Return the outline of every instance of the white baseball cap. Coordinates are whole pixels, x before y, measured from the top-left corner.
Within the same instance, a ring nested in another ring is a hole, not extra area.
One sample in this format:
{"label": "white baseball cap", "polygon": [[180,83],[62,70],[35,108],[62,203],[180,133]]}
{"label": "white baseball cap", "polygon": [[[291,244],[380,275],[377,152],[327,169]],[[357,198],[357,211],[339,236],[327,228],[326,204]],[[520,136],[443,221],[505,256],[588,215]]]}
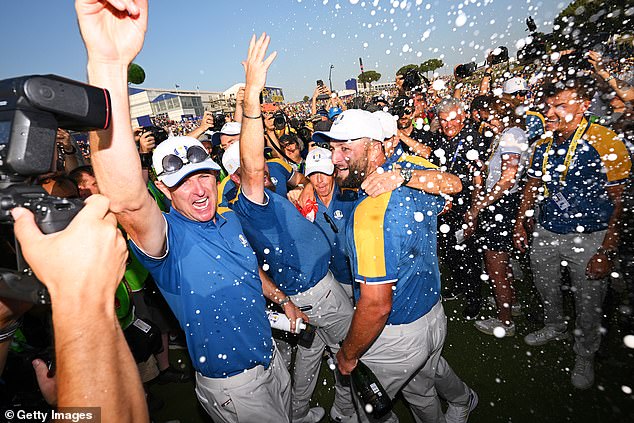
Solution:
{"label": "white baseball cap", "polygon": [[526,80],[520,77],[513,77],[504,82],[503,87],[503,92],[507,94],[513,94],[519,91],[528,91],[529,89],[528,84]]}
{"label": "white baseball cap", "polygon": [[223,126],[219,132],[223,135],[239,135],[241,131],[241,123],[237,122],[228,122],[223,125]]}
{"label": "white baseball cap", "polygon": [[332,162],[332,154],[330,150],[318,147],[310,151],[307,156],[305,162],[305,176],[307,177],[312,174],[317,172],[326,174],[331,176],[334,172],[334,165]]}
{"label": "white baseball cap", "polygon": [[240,166],[239,141],[236,141],[228,147],[224,152],[222,158],[222,162],[223,166],[228,173],[230,175],[234,174]]}
{"label": "white baseball cap", "polygon": [[351,109],[343,112],[335,119],[329,131],[318,131],[314,133],[312,137],[313,141],[318,142],[342,141],[353,140],[366,137],[379,141],[383,141],[383,131],[378,118],[368,111],[357,109]]}
{"label": "white baseball cap", "polygon": [[383,136],[383,140],[391,138],[397,134],[397,126],[396,117],[385,111],[380,110],[372,113],[379,119],[382,128]]}
{"label": "white baseball cap", "polygon": [[[159,144],[154,151],[152,157],[153,167],[157,175],[157,179],[169,187],[173,187],[179,183],[184,178],[192,173],[203,170],[220,170],[220,166],[211,159],[201,142],[192,137],[182,136],[171,137]],[[178,170],[170,172],[164,171],[164,163],[166,158],[171,155],[176,156],[178,159],[174,159],[177,163],[180,158],[182,165]],[[191,158],[197,157],[203,159],[199,161],[195,160],[191,162],[188,158],[188,151],[193,147],[197,147],[203,150],[199,155]]]}

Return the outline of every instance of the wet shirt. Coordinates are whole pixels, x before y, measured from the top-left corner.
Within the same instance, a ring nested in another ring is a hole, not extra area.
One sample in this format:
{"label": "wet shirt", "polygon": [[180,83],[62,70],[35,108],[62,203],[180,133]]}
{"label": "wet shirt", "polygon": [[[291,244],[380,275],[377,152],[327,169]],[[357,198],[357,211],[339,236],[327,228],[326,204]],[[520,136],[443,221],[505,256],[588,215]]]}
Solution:
{"label": "wet shirt", "polygon": [[486,189],[491,192],[494,186],[498,183],[501,178],[502,172],[503,155],[516,155],[519,163],[514,185],[509,189],[509,193],[514,193],[518,191],[521,182],[521,178],[528,160],[529,150],[528,139],[526,133],[523,129],[516,127],[512,127],[506,129],[500,134],[495,139],[492,146],[493,150],[489,158],[486,181]]}
{"label": "wet shirt", "polygon": [[475,162],[477,159],[485,161],[488,147],[475,129],[467,123],[460,132],[453,138],[450,141],[440,134],[434,134],[431,138],[428,145],[433,149],[428,161],[431,162],[442,170],[453,174],[459,177],[462,183],[462,191],[453,195],[452,211],[461,216],[466,212],[470,205],[473,186],[473,174],[468,165],[470,164],[477,168]]}
{"label": "wet shirt", "polygon": [[270,325],[265,313],[265,303],[255,255],[244,234],[236,215],[228,210],[216,215],[216,222],[211,221],[203,223],[188,219],[172,208],[169,213],[164,213],[167,230],[167,252],[161,257],[154,258],[147,255],[131,241],[130,246],[141,263],[149,270],[185,333],[192,364],[196,370],[206,377],[220,378],[233,376],[258,365],[269,366],[273,350]]}
{"label": "wet shirt", "polygon": [[591,124],[578,142],[568,166],[564,165],[569,154],[574,135],[560,143],[550,137],[537,141],[527,176],[541,179],[547,191],[540,210],[539,221],[544,228],[552,232],[563,234],[578,232],[593,232],[606,229],[614,208],[607,192],[606,187],[625,183],[631,172],[631,161],[624,143],[609,129],[597,124]]}
{"label": "wet shirt", "polygon": [[258,263],[286,295],[294,295],[305,291],[316,285],[328,272],[331,253],[330,243],[320,228],[305,218],[301,214],[291,202],[265,188],[265,204],[259,204],[251,201],[243,193],[239,193],[238,200],[231,205],[243,225],[245,234],[257,256]]}
{"label": "wet shirt", "polygon": [[[437,215],[443,208],[445,202],[442,198],[405,187],[400,187],[393,191],[374,198],[368,197],[363,198],[356,207],[347,227],[346,242],[352,266],[353,275],[357,283],[374,284],[394,283],[392,310],[386,324],[405,324],[413,322],[423,316],[436,304],[440,297],[440,274],[438,265],[436,235]],[[355,299],[359,297],[359,286],[354,284]]]}
{"label": "wet shirt", "polygon": [[318,207],[314,223],[318,225],[322,230],[331,246],[332,252],[330,260],[330,268],[336,280],[343,284],[352,285],[352,280],[351,268],[347,253],[345,241],[346,237],[346,225],[357,203],[358,196],[356,191],[348,189],[342,190],[335,182],[333,197],[328,207],[316,196],[316,200]]}

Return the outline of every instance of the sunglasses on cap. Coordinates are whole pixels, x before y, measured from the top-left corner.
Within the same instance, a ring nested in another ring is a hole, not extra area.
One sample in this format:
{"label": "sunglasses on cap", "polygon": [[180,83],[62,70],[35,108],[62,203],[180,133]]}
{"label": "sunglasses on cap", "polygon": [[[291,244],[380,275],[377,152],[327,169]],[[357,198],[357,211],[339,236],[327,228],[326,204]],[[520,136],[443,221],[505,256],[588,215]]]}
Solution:
{"label": "sunglasses on cap", "polygon": [[186,161],[185,161],[175,154],[167,154],[162,160],[163,171],[156,176],[160,176],[176,172],[182,168],[185,164],[189,163],[194,164],[202,162],[208,159],[209,155],[205,149],[199,146],[192,146],[187,149],[186,157]]}

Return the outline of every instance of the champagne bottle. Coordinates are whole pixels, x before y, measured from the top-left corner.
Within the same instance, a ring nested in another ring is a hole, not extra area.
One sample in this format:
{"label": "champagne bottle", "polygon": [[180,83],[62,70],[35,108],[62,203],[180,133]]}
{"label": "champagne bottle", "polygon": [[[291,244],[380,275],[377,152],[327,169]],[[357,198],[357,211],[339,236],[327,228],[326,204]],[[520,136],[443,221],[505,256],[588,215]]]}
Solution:
{"label": "champagne bottle", "polygon": [[272,328],[277,329],[299,335],[297,340],[298,344],[308,348],[312,345],[316,332],[316,327],[310,324],[305,322],[300,318],[296,319],[295,331],[291,331],[291,322],[287,316],[283,313],[266,310],[267,317]]}
{"label": "champagne bottle", "polygon": [[383,417],[391,410],[392,406],[391,400],[376,376],[369,367],[359,360],[357,365],[351,373],[351,379],[353,388],[357,390],[359,396],[365,405],[364,409],[367,414],[371,414],[376,419]]}

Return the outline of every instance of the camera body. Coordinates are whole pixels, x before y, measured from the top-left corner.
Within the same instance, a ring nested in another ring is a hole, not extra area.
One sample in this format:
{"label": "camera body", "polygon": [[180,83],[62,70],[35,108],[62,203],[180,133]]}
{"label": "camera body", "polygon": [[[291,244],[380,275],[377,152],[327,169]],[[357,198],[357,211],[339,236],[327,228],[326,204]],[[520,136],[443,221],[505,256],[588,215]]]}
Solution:
{"label": "camera body", "polygon": [[107,128],[109,124],[110,98],[107,90],[91,86],[54,75],[32,75],[0,81],[0,174],[30,176],[42,174],[51,171],[56,151],[55,136],[58,127],[78,131]]}
{"label": "camera body", "polygon": [[163,128],[155,126],[145,126],[147,127],[142,127],[142,131],[145,133],[146,132],[150,132],[154,138],[155,142],[155,146],[167,139],[169,135]]}
{"label": "camera body", "polygon": [[221,112],[214,114],[214,125],[212,129],[215,132],[219,132],[226,122],[226,115]]}
{"label": "camera body", "polygon": [[458,65],[455,69],[455,75],[460,78],[467,78],[473,75],[476,69],[477,69],[477,65],[474,61],[469,63],[463,64]]}
{"label": "camera body", "polygon": [[[54,75],[31,75],[0,81],[0,223],[13,223],[10,210],[16,207],[25,207],[34,213],[36,222],[43,233],[52,233],[64,229],[83,206],[83,202],[77,199],[64,199],[48,195],[41,186],[30,185],[26,183],[28,177],[49,173],[54,170],[56,154],[56,134],[58,127],[77,131],[106,129],[111,121],[110,97],[107,90],[91,86]],[[23,258],[16,241],[17,271],[0,268],[0,296],[44,304],[50,301],[47,290],[34,276]]]}
{"label": "camera body", "polygon": [[274,129],[279,131],[285,129],[287,125],[287,120],[286,116],[282,111],[278,110],[273,115],[273,121]]}

